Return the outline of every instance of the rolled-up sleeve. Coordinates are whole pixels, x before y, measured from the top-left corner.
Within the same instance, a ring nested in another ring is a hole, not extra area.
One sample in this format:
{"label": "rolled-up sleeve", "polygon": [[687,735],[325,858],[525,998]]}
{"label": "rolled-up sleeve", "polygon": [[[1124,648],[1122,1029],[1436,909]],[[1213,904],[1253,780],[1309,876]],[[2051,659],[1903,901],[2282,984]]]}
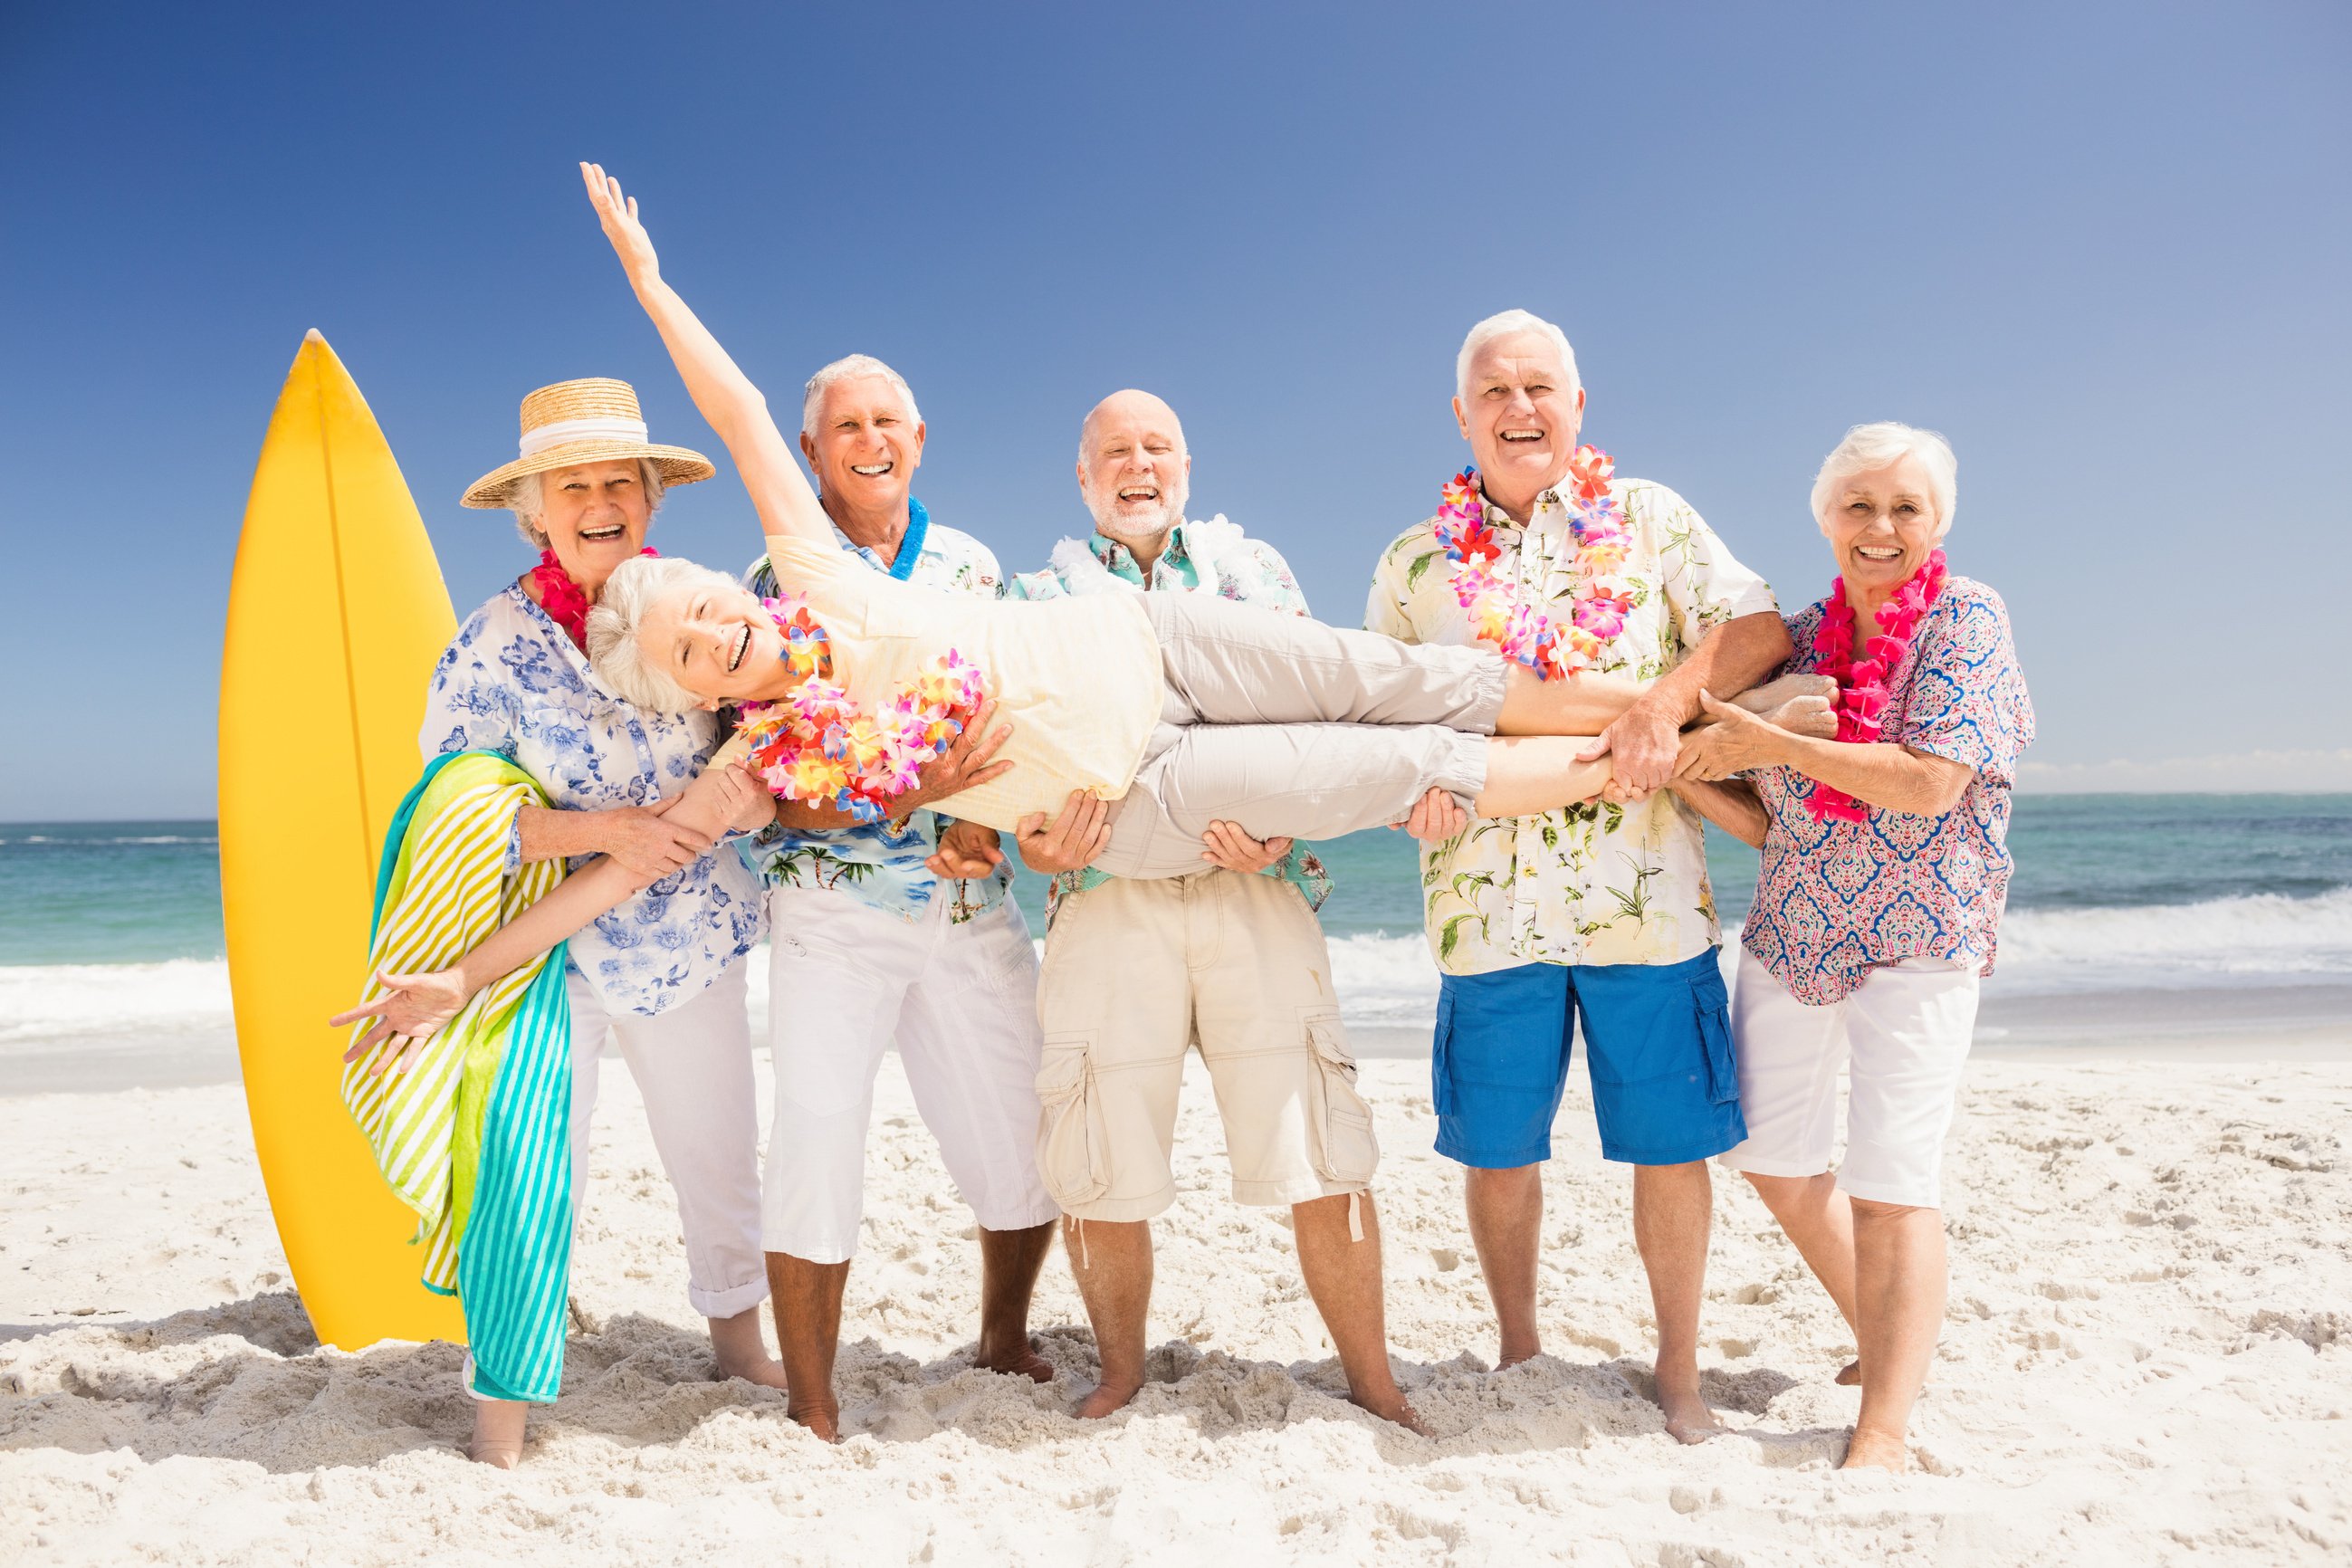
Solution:
{"label": "rolled-up sleeve", "polygon": [[2012,784],[2019,758],[2034,737],[2035,719],[2002,600],[1992,590],[1974,582],[1955,582],[1921,630],[1918,658],[1900,742],[1912,749],[1963,763],[1986,779],[2005,785]]}

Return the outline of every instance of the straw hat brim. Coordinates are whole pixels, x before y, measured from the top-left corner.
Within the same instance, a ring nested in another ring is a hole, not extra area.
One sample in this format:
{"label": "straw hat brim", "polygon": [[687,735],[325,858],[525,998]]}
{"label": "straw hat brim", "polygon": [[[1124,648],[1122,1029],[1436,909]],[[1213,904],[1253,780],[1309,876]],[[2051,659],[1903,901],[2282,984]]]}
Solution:
{"label": "straw hat brim", "polygon": [[688,484],[712,478],[716,468],[705,456],[687,448],[615,438],[593,438],[560,444],[493,470],[471,485],[460,502],[466,507],[488,510],[507,507],[509,487],[520,477],[597,462],[639,458],[654,460],[667,487]]}

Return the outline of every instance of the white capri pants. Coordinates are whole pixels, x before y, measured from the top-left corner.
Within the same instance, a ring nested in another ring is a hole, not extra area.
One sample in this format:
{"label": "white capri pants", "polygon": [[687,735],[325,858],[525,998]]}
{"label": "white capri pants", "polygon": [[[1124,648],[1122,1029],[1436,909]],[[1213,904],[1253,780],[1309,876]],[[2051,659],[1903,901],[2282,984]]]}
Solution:
{"label": "white capri pants", "polygon": [[1940,1208],[1940,1164],[1977,1013],[1980,982],[1975,965],[1924,957],[1877,968],[1841,1001],[1818,1007],[1800,1002],[1753,954],[1742,950],[1733,1001],[1733,1032],[1747,1139],[1717,1158],[1728,1169],[1780,1177],[1809,1177],[1829,1172],[1835,1148],[1837,1082],[1840,1068],[1851,1066],[1847,1151],[1837,1185],[1852,1197],[1893,1205]]}
{"label": "white capri pants", "polygon": [[654,1142],[677,1198],[688,1268],[688,1299],[696,1311],[709,1318],[729,1318],[756,1307],[769,1295],[764,1262],[759,1244],[760,1179],[754,1079],[746,1005],[748,959],[738,958],[698,994],[652,1016],[627,1011],[612,1013],[575,966],[566,975],[572,1023],[572,1197],[575,1239],[584,1207],[590,1125],[597,1091],[602,1054],[608,1037],[615,1041],[640,1090]]}
{"label": "white capri pants", "polygon": [[764,1177],[761,1236],[767,1249],[821,1264],[846,1262],[856,1250],[862,1219],[866,1142],[876,1077],[885,1052],[895,1041],[919,1109],[959,1193],[984,1230],[1017,1230],[1048,1223],[1058,1215],[1035,1167],[1040,1104],[1035,1086],[1044,1045],[1036,1014],[1037,962],[1024,922],[1009,896],[998,908],[964,923],[952,923],[949,898],[936,896],[922,917],[909,922],[838,891],[779,887],[771,891],[771,1038],[776,1096]]}

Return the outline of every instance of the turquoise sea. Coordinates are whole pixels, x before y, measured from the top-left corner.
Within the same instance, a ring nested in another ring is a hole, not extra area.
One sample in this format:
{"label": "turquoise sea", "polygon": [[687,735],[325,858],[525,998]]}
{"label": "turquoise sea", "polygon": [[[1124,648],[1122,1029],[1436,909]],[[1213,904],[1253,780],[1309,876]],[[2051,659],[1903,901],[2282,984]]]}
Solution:
{"label": "turquoise sea", "polygon": [[[2352,1046],[2352,795],[2132,795],[2021,796],[2010,839],[2017,862],[1997,973],[1988,982],[1981,1040],[2026,1044],[2285,1029],[2339,1033]],[[214,825],[205,821],[0,825],[0,1092],[66,1082],[75,1055],[124,1053],[142,1080],[184,1081],[233,1069]],[[1416,861],[1402,835],[1370,832],[1318,847],[1338,882],[1324,916],[1347,1015],[1362,1042],[1384,1050],[1425,1049],[1436,976],[1419,933]],[[1756,868],[1752,851],[1711,833],[1710,869],[1727,922],[1744,913]],[[1042,931],[1042,881],[1024,873],[1018,892],[1034,931]]]}

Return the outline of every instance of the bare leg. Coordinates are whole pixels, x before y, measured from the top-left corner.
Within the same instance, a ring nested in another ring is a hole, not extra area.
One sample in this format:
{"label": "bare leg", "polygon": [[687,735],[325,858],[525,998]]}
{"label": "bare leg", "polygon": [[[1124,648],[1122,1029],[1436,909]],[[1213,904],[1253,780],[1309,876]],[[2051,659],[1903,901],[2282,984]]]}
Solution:
{"label": "bare leg", "polygon": [[474,1430],[467,1456],[476,1461],[507,1470],[517,1468],[524,1444],[528,1405],[521,1401],[487,1400],[476,1402]]}
{"label": "bare leg", "polygon": [[1465,1169],[1465,1194],[1467,1220],[1497,1321],[1499,1336],[1497,1369],[1508,1368],[1540,1353],[1536,1309],[1536,1272],[1543,1205],[1540,1166],[1532,1164],[1506,1170]]}
{"label": "bare leg", "polygon": [[1609,761],[1580,762],[1577,755],[1589,742],[1589,736],[1528,735],[1492,738],[1486,742],[1486,781],[1473,805],[1478,816],[1489,819],[1532,815],[1555,809],[1596,795],[1610,778]]}
{"label": "bare leg", "polygon": [[828,1442],[838,1442],[838,1406],[832,1384],[848,1263],[820,1264],[779,1252],[766,1254],[778,1341],[788,1380],[788,1415]]}
{"label": "bare leg", "polygon": [[1085,1419],[1104,1416],[1129,1404],[1144,1382],[1146,1329],[1153,1279],[1153,1255],[1149,1222],[1084,1222],[1066,1216],[1062,1223],[1064,1245],[1095,1333],[1101,1367],[1101,1382],[1083,1398],[1074,1414]]}
{"label": "bare leg", "polygon": [[1946,1242],[1941,1210],[1852,1199],[1856,1300],[1863,1394],[1854,1436],[1842,1468],[1878,1468],[1900,1472],[1906,1467],[1906,1421],[1933,1357],[1945,1308],[1948,1286]]}
{"label": "bare leg", "polygon": [[1496,726],[1497,734],[1595,736],[1628,709],[1650,684],[1623,676],[1588,674],[1568,679],[1542,679],[1528,668],[1514,663],[1508,667],[1505,698]]}
{"label": "bare leg", "polygon": [[1293,1205],[1294,1229],[1303,1278],[1328,1331],[1349,1381],[1351,1401],[1378,1416],[1427,1435],[1394,1380],[1385,1332],[1382,1257],[1377,1217],[1370,1192],[1355,1194],[1363,1234],[1361,1242],[1351,1239],[1349,1217],[1350,1197],[1343,1194]]}
{"label": "bare leg", "polygon": [[783,1363],[768,1355],[761,1327],[761,1312],[756,1306],[730,1318],[708,1320],[720,1379],[738,1378],[765,1386],[784,1390],[788,1385]]}
{"label": "bare leg", "polygon": [[981,1333],[975,1364],[992,1371],[1026,1376],[1041,1383],[1051,1383],[1055,1375],[1054,1366],[1034,1350],[1029,1339],[1028,1318],[1034,1289],[1053,1239],[1055,1225],[1051,1222],[1009,1232],[980,1229],[982,1266]]}
{"label": "bare leg", "polygon": [[[1746,1175],[1850,1326],[1858,1330],[1855,1305],[1853,1217],[1851,1205],[1831,1173],[1808,1177],[1776,1177],[1749,1173]],[[1834,1381],[1851,1386],[1861,1382],[1859,1360],[1841,1370]]]}
{"label": "bare leg", "polygon": [[1711,1226],[1712,1186],[1706,1163],[1699,1161],[1667,1166],[1637,1166],[1634,1171],[1633,1219],[1636,1245],[1648,1276],[1659,1340],[1655,1368],[1656,1389],[1668,1431],[1684,1444],[1698,1443],[1723,1430],[1700,1393],[1696,1360],[1697,1335]]}

